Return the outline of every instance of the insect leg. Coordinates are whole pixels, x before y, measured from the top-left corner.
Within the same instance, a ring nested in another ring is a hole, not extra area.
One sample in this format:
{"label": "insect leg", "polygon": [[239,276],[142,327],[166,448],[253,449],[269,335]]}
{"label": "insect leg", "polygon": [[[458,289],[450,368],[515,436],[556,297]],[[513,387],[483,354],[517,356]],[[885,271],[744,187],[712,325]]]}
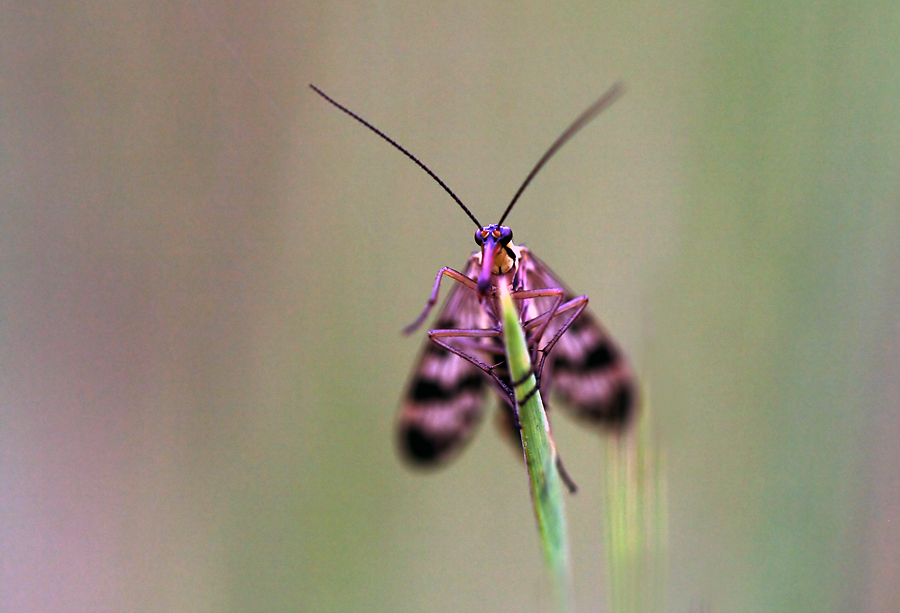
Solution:
{"label": "insect leg", "polygon": [[558,316],[574,309],[574,311],[563,323],[560,328],[548,342],[540,349],[541,357],[538,364],[536,376],[539,384],[546,358],[555,345],[576,319],[586,307],[588,303],[588,297],[584,295],[573,299],[560,306],[550,317]]}
{"label": "insect leg", "polygon": [[[577,486],[565,468],[560,456],[555,447],[555,442],[552,442],[552,434],[548,431],[551,441],[556,466],[561,479],[571,494],[577,493]],[[535,384],[532,388],[521,400],[517,401],[517,406],[521,406],[528,402],[540,389],[540,380],[537,376]],[[524,383],[535,373],[533,364],[529,369],[529,371],[522,379],[511,382],[513,389]],[[516,418],[516,425],[521,431],[521,424],[518,420],[517,410],[514,414]]]}
{"label": "insect leg", "polygon": [[442,267],[438,273],[429,299],[425,307],[415,321],[404,328],[402,333],[409,335],[421,326],[436,303],[437,301],[440,285],[444,275],[448,276],[465,285],[473,291],[476,291],[476,283],[470,278],[454,269],[447,267]]}
{"label": "insect leg", "polygon": [[521,290],[512,294],[514,299],[523,300],[544,297],[553,297],[555,298],[552,308],[545,313],[546,317],[539,325],[537,331],[533,333],[532,340],[534,344],[532,362],[537,362],[540,339],[549,323],[552,318],[557,314],[564,297],[564,291],[560,288],[542,288],[544,289]]}
{"label": "insect leg", "polygon": [[[443,339],[498,338],[502,332],[498,329],[446,329],[442,330],[432,330],[428,333],[431,340],[443,348],[468,361],[490,376],[512,400],[514,407],[515,403],[514,391],[495,372],[497,365],[489,365],[483,362],[476,356],[468,353],[442,340]],[[477,347],[482,351],[491,352],[488,347]]]}
{"label": "insect leg", "polygon": [[577,492],[578,487],[565,468],[558,452],[556,455],[556,465],[560,476],[570,493],[573,494]]}
{"label": "insect leg", "polygon": [[[514,421],[514,427],[521,432],[522,427],[519,418],[517,407],[526,402],[540,389],[540,375],[536,377],[537,381],[534,387],[521,402],[517,402],[514,389],[525,382],[534,372],[533,364],[528,374],[520,380],[511,381],[509,386],[495,372],[496,364],[492,366],[485,363],[477,357],[449,344],[441,339],[458,339],[465,341],[470,339],[495,338],[500,336],[502,330],[496,329],[445,329],[429,331],[429,338],[439,346],[470,362],[491,377],[508,396],[510,403],[513,408],[512,414]],[[561,479],[570,493],[575,493],[578,489],[576,484],[566,470],[559,455],[554,449],[555,461]],[[568,328],[574,318],[586,305],[586,299],[579,304],[577,299],[565,304],[553,314],[547,313],[547,320],[566,310],[579,307],[575,315],[566,322],[563,327]],[[540,318],[531,321],[533,327],[541,325],[545,328],[547,322],[540,322]],[[490,348],[473,344],[473,349],[490,352]],[[558,332],[550,342],[554,344],[562,334]],[[543,367],[544,354],[539,367]]]}

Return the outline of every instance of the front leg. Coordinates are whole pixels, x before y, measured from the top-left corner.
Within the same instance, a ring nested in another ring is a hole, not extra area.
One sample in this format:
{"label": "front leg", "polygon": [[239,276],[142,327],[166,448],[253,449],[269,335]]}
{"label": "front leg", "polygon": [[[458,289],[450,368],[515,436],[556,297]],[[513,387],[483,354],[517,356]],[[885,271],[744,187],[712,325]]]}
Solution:
{"label": "front leg", "polygon": [[429,299],[425,307],[415,321],[404,328],[402,333],[409,335],[419,328],[428,316],[437,301],[441,281],[445,275],[463,284],[474,292],[477,290],[476,282],[462,273],[448,267],[442,267],[438,273]]}

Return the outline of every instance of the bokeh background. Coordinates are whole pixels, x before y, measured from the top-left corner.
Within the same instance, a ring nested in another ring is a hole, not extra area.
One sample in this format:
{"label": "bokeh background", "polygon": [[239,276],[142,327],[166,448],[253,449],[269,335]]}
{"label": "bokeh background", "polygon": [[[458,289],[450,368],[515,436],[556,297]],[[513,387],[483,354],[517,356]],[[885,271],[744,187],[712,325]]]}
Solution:
{"label": "bokeh background", "polygon": [[[613,82],[624,81],[628,93],[565,148],[531,185],[509,220],[517,235],[580,292],[625,347],[653,400],[654,453],[663,460],[668,498],[667,607],[671,612],[883,612],[900,610],[900,240],[900,5],[893,1],[624,3],[342,2],[31,2],[5,2],[0,24],[0,611],[542,611],[552,604],[521,462],[488,422],[459,460],[435,474],[411,473],[395,456],[393,430],[399,397],[422,340],[398,333],[421,309],[440,265],[460,266],[473,248],[471,223],[423,172],[307,89],[312,81],[405,144],[447,181],[485,223],[495,220],[528,170],[561,129]],[[606,600],[602,545],[604,441],[558,414],[556,440],[582,490],[568,501],[578,609],[601,610]]]}

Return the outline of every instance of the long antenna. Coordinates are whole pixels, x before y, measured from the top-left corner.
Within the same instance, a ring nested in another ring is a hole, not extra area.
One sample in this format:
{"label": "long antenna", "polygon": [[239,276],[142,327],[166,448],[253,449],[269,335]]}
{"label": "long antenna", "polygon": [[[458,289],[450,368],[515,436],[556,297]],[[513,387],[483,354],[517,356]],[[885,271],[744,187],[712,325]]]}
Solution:
{"label": "long antenna", "polygon": [[483,227],[471,212],[449,187],[433,172],[423,163],[407,150],[377,128],[355,113],[337,102],[331,98],[315,86],[310,84],[312,89],[330,103],[371,130],[396,148],[414,162],[438,183],[453,199],[475,223],[478,228]]}
{"label": "long antenna", "polygon": [[561,134],[540,159],[528,175],[513,197],[497,224],[501,225],[525,189],[540,170],[559,149],[582,128],[624,93],[624,86],[620,83],[616,83],[585,111]]}

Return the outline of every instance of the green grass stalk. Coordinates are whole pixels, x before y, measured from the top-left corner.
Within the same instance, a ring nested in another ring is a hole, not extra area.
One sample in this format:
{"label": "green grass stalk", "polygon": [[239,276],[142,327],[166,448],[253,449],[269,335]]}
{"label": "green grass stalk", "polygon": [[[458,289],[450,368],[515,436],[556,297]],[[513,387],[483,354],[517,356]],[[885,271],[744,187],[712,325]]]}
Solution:
{"label": "green grass stalk", "polygon": [[512,381],[526,380],[515,389],[525,459],[529,475],[534,508],[546,561],[551,575],[560,611],[571,611],[573,601],[569,557],[569,550],[563,502],[563,488],[557,466],[557,454],[550,434],[549,425],[540,394],[536,392],[524,403],[519,402],[536,388],[536,377],[532,373],[530,357],[525,338],[513,301],[505,284],[500,283],[500,298],[504,345]]}

